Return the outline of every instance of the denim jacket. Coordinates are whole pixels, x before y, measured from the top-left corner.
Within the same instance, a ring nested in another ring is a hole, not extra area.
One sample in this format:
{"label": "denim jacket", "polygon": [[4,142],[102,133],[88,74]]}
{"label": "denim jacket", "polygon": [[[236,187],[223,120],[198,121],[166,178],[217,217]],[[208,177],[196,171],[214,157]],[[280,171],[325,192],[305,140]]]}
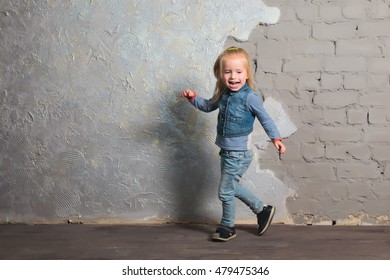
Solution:
{"label": "denim jacket", "polygon": [[[218,131],[216,140],[216,144],[223,149],[228,150],[248,150],[248,136],[253,129],[253,123],[255,118],[257,118],[271,140],[280,138],[280,134],[273,120],[264,109],[261,99],[250,89],[248,85],[245,85],[240,91],[230,94],[228,92],[224,92],[224,94],[220,101],[214,103],[197,95],[191,102],[195,107],[204,112],[210,112],[219,109],[217,129]],[[236,133],[244,136],[226,136],[226,133],[230,135]],[[231,105],[239,107],[234,109]],[[229,121],[223,122],[227,117]],[[243,125],[238,125],[241,121]]]}
{"label": "denim jacket", "polygon": [[217,129],[218,134],[224,137],[236,137],[249,135],[253,130],[253,125],[255,117],[248,108],[247,103],[248,94],[252,91],[246,83],[238,92],[225,91],[222,96],[219,102],[219,109]]}

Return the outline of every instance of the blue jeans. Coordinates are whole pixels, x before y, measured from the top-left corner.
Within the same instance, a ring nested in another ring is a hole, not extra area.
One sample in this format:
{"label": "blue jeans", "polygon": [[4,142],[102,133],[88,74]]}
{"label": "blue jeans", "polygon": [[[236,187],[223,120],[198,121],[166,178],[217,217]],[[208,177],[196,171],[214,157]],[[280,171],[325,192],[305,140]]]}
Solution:
{"label": "blue jeans", "polygon": [[252,151],[232,151],[220,150],[221,162],[221,179],[219,189],[219,198],[222,202],[223,213],[220,224],[229,227],[234,227],[235,215],[235,198],[239,199],[243,202],[256,214],[262,210],[263,206],[263,202],[243,186],[239,181],[248,168],[252,160],[253,156]]}

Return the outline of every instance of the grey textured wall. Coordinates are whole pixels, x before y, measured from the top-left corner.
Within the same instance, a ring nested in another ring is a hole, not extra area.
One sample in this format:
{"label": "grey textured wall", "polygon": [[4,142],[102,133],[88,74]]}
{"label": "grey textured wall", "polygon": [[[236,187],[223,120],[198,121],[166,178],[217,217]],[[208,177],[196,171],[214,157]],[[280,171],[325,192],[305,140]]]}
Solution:
{"label": "grey textured wall", "polygon": [[[275,23],[279,17],[279,9],[266,7],[261,1],[170,1],[85,1],[23,1],[2,1],[0,5],[0,74],[0,153],[0,222],[61,222],[66,220],[89,222],[139,222],[180,221],[217,222],[220,215],[220,203],[217,198],[219,171],[218,152],[214,144],[216,115],[204,115],[197,112],[184,100],[177,98],[183,89],[190,87],[207,97],[211,97],[214,83],[211,68],[227,37],[231,36],[244,41],[258,23]],[[284,203],[291,190],[271,173],[257,173],[255,163],[245,182],[257,192],[268,192],[279,209],[280,220],[288,216]],[[286,116],[277,120],[286,137],[296,129]],[[270,99],[266,104],[281,116],[286,113],[277,101]],[[254,145],[268,146],[264,133],[259,128]],[[242,206],[238,212],[241,220],[254,217]],[[265,183],[263,190],[254,186]]]}
{"label": "grey textured wall", "polygon": [[[244,46],[254,58],[257,86],[285,139],[288,151],[281,161],[259,126],[251,139],[256,158],[243,181],[266,202],[277,206],[276,222],[303,224],[390,224],[390,132],[389,128],[390,84],[390,24],[388,0],[266,0],[265,5],[278,7],[269,9],[260,1],[154,1],[152,6],[149,1],[17,1],[0,2],[0,222],[60,222],[68,220],[88,222],[154,222],[177,221],[217,222],[220,215],[220,204],[216,196],[219,177],[217,149],[214,144],[216,115],[200,113],[176,96],[185,88],[191,87],[204,97],[211,96],[214,82],[211,70],[212,63],[224,46],[235,44]],[[239,203],[238,214],[239,222],[255,222],[251,213]]]}

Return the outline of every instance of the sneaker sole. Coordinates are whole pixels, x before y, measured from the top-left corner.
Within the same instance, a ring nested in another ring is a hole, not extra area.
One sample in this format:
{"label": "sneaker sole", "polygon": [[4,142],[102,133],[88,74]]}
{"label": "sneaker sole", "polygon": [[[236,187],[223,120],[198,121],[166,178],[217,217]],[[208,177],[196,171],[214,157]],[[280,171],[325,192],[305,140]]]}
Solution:
{"label": "sneaker sole", "polygon": [[258,233],[259,236],[263,235],[266,231],[271,223],[274,215],[275,213],[275,207],[272,207],[272,208],[268,221],[266,225],[262,231]]}
{"label": "sneaker sole", "polygon": [[236,234],[233,235],[227,238],[223,238],[219,237],[219,235],[212,236],[212,240],[216,241],[220,241],[224,242],[234,239],[236,236]]}

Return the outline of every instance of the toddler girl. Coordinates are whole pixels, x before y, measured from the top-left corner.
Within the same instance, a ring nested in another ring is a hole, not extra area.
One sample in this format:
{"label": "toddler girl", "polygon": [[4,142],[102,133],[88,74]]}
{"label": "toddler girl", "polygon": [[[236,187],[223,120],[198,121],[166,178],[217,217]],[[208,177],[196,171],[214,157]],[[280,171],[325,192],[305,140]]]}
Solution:
{"label": "toddler girl", "polygon": [[244,187],[240,182],[241,177],[246,171],[252,160],[253,155],[248,143],[248,136],[253,130],[253,124],[256,117],[280,154],[285,152],[286,148],[282,142],[279,132],[275,124],[263,107],[262,101],[254,91],[254,82],[248,53],[243,48],[231,47],[221,53],[215,62],[213,70],[217,80],[213,97],[207,100],[199,96],[193,91],[189,89],[182,91],[181,96],[186,98],[198,109],[205,112],[209,112],[219,109],[217,128],[216,144],[220,149],[221,178],[219,188],[219,198],[222,202],[223,211],[221,220],[216,232],[212,235],[212,239],[218,241],[227,241],[236,237],[235,224],[235,198],[241,199],[257,216],[258,228],[258,235],[263,235],[269,226],[275,213],[275,207],[268,205],[264,205],[262,201]]}

